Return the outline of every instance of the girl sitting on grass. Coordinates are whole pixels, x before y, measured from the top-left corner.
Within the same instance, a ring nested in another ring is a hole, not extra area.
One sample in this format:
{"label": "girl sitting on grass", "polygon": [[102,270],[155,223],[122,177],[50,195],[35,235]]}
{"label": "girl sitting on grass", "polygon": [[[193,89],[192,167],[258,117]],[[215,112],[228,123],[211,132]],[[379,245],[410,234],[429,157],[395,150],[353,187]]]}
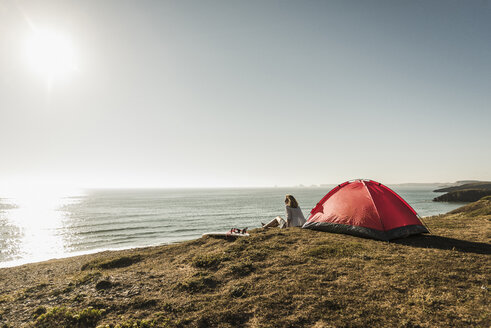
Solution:
{"label": "girl sitting on grass", "polygon": [[287,227],[301,227],[306,221],[302,212],[295,198],[292,195],[288,194],[285,196],[286,214],[286,220],[278,216],[272,220],[268,224],[261,223],[263,228],[276,227],[284,228]]}

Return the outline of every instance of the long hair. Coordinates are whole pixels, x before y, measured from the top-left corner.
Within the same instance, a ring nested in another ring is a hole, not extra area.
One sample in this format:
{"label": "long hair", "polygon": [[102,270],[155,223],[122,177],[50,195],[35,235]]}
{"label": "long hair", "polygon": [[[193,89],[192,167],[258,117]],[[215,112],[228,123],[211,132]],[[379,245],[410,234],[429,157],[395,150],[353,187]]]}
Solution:
{"label": "long hair", "polygon": [[288,206],[292,208],[298,208],[298,203],[294,197],[292,195],[288,194],[285,197],[285,202],[286,206]]}

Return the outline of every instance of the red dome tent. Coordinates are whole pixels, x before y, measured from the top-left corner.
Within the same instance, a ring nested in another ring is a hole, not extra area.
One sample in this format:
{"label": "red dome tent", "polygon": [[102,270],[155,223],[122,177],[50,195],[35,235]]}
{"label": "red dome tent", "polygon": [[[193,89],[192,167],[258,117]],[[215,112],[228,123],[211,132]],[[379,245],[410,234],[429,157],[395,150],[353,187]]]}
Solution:
{"label": "red dome tent", "polygon": [[406,237],[410,235],[429,232],[419,219],[416,212],[402,198],[389,188],[377,182],[370,180],[355,180],[346,182],[334,188],[320,200],[318,204],[312,209],[309,217],[303,228],[339,233],[384,240]]}

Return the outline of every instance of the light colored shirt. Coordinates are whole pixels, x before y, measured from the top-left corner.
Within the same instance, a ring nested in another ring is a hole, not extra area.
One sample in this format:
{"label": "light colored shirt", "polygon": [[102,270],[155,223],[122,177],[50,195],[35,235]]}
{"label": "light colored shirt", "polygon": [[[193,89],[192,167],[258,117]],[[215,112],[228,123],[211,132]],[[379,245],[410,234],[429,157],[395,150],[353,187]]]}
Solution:
{"label": "light colored shirt", "polygon": [[289,227],[301,227],[306,221],[300,207],[294,208],[287,206],[286,207],[286,222],[287,220],[286,226]]}

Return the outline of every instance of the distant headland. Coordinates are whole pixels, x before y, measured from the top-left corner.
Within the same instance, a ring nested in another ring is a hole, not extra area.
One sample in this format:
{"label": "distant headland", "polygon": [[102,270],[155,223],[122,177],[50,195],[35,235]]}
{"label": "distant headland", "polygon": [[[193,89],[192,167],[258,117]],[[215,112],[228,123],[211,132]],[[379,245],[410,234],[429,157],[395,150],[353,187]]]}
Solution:
{"label": "distant headland", "polygon": [[473,202],[478,200],[486,196],[491,196],[491,181],[472,181],[457,181],[455,186],[451,186],[434,190],[434,192],[447,192],[440,196],[434,198],[433,201],[448,202]]}

